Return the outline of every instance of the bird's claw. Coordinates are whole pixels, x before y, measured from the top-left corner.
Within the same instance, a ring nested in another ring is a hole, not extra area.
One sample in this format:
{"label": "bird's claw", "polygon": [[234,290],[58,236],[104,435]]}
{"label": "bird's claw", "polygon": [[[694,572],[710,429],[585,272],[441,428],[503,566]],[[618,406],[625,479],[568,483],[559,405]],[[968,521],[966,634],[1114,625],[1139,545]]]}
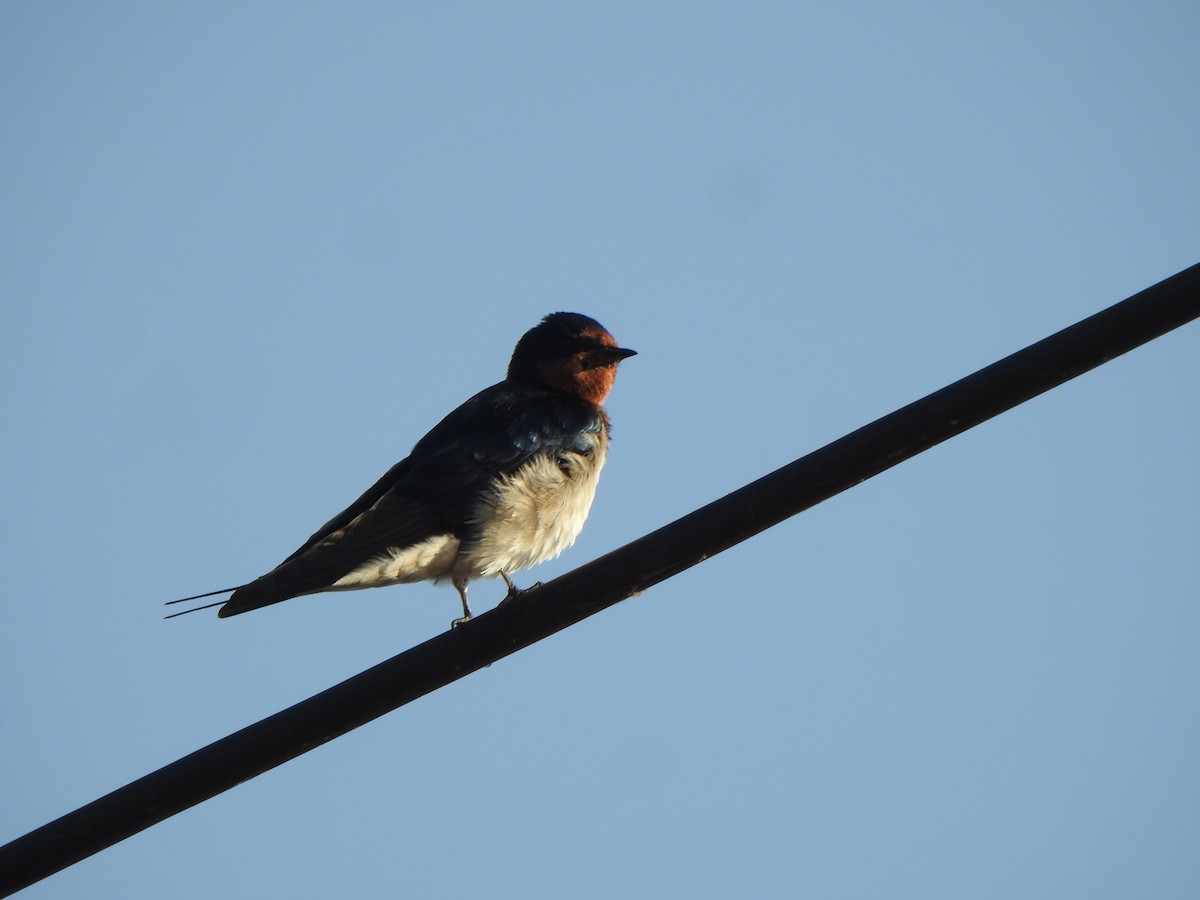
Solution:
{"label": "bird's claw", "polygon": [[542,582],[538,581],[526,589],[521,589],[510,583],[509,590],[505,597],[498,604],[497,608],[502,608],[516,600],[529,591],[541,586]]}
{"label": "bird's claw", "polygon": [[465,623],[470,621],[474,618],[470,613],[462,617],[452,620],[451,625],[452,630],[456,629]]}

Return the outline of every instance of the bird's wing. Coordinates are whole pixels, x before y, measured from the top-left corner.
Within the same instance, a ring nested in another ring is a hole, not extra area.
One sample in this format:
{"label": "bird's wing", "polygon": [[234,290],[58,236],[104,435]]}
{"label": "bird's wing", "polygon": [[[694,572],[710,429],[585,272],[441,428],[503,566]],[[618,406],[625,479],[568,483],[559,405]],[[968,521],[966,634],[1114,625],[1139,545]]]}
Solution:
{"label": "bird's wing", "polygon": [[224,618],[303,594],[324,591],[356,567],[391,548],[409,546],[438,535],[461,535],[482,494],[498,479],[515,472],[539,454],[554,454],[587,447],[582,435],[607,427],[601,408],[569,395],[502,382],[476,395],[450,414],[417,444],[410,456],[393,467],[354,503],[321,528],[274,570],[234,592],[218,613]]}

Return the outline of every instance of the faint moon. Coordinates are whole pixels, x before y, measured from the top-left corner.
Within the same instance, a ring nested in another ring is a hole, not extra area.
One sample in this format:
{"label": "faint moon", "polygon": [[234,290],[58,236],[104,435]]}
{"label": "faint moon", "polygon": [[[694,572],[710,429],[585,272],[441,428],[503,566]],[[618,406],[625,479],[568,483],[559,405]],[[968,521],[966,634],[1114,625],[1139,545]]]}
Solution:
{"label": "faint moon", "polygon": [[764,209],[767,199],[767,184],[760,170],[750,164],[731,164],[718,169],[710,179],[708,191],[709,205],[716,216],[724,221],[741,222],[754,218]]}

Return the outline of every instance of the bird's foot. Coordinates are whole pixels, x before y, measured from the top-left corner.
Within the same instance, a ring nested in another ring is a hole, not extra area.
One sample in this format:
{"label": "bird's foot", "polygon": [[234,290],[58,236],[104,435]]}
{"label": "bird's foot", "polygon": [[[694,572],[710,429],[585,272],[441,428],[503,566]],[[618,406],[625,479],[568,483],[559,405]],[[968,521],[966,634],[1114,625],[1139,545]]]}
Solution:
{"label": "bird's foot", "polygon": [[469,613],[468,613],[462,617],[452,620],[451,625],[452,630],[456,629],[465,623],[471,621],[474,617]]}
{"label": "bird's foot", "polygon": [[527,589],[522,589],[517,587],[509,580],[509,588],[508,592],[498,605],[497,608],[502,608],[516,600],[529,591],[541,586],[542,582],[536,582]]}

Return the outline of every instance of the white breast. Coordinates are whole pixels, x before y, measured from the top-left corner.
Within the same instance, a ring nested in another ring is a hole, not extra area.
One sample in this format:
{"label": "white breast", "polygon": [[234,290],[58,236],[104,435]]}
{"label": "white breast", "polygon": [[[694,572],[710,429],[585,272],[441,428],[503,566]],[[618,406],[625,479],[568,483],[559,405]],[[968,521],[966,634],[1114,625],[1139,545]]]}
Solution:
{"label": "white breast", "polygon": [[461,548],[454,570],[455,577],[474,578],[514,572],[556,557],[574,543],[588,515],[605,459],[608,440],[606,429],[591,436],[590,452],[538,457],[496,486],[475,513],[476,537]]}

